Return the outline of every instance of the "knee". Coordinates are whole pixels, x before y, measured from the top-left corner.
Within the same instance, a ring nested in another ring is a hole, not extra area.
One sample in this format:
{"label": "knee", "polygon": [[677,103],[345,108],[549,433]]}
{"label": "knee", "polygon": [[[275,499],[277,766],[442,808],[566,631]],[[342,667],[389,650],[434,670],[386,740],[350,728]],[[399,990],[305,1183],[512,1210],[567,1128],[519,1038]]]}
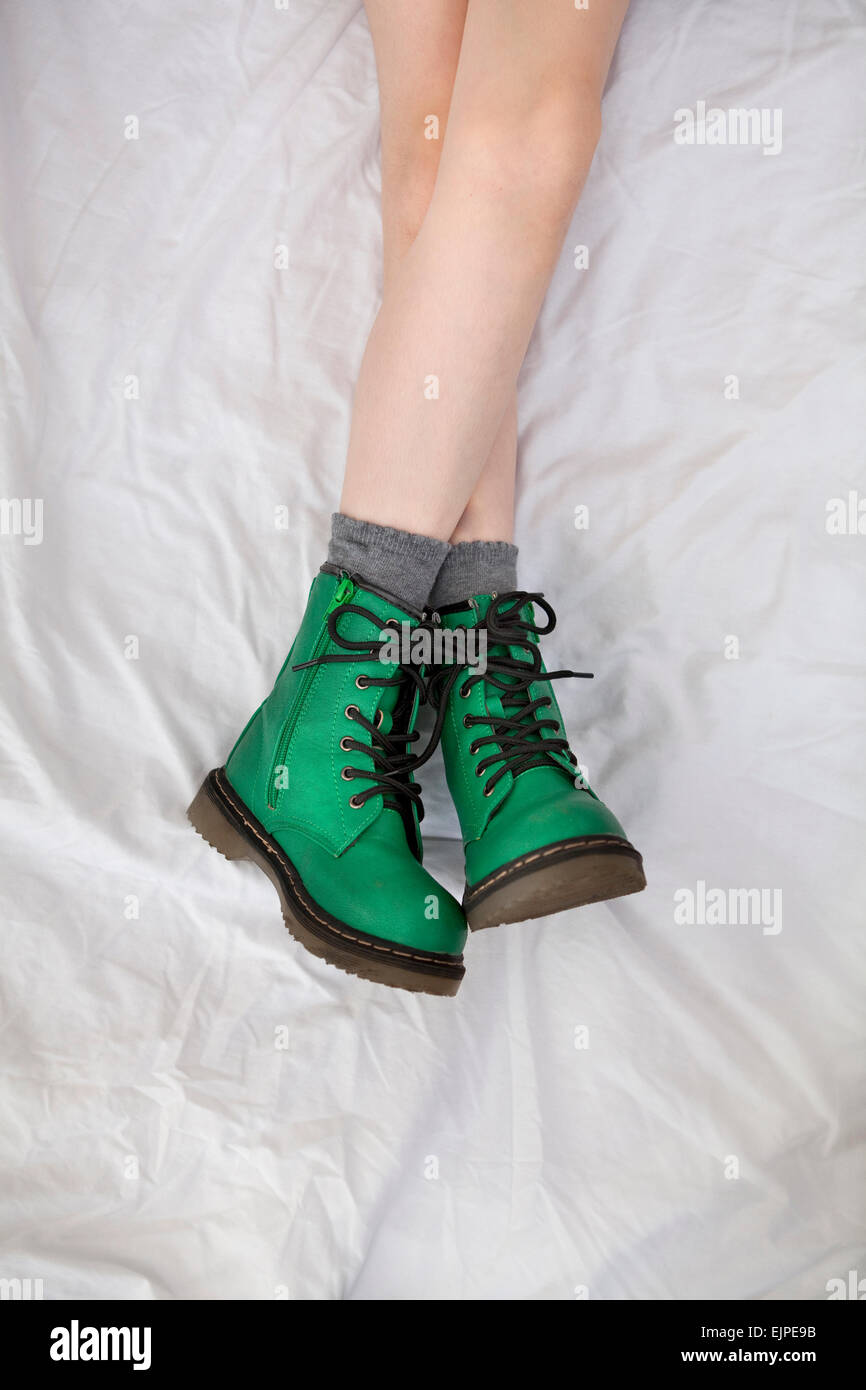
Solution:
{"label": "knee", "polygon": [[600,94],[591,83],[572,82],[560,87],[553,85],[527,103],[477,115],[467,124],[464,153],[473,185],[480,194],[506,204],[509,214],[535,231],[540,240],[564,233],[586,178],[601,134]]}
{"label": "knee", "polygon": [[439,164],[440,142],[419,138],[416,126],[409,126],[382,146],[382,209],[386,240],[395,254],[402,256],[413,243],[426,215],[435,185]]}
{"label": "knee", "polygon": [[[574,209],[590,167],[601,132],[600,93],[589,79],[547,84],[542,92],[526,100],[482,104],[465,111],[452,125],[449,179],[456,172],[459,193],[498,216],[520,237],[529,268],[533,247],[543,262],[557,249]],[[412,245],[427,212],[439,172],[440,142],[419,138],[419,122],[406,124],[389,138],[382,151],[383,212],[387,244],[398,258]]]}
{"label": "knee", "polygon": [[386,241],[395,253],[400,257],[411,247],[425,218],[435,185],[438,162],[422,157],[410,156],[398,164],[388,164],[383,158],[382,175],[382,212]]}

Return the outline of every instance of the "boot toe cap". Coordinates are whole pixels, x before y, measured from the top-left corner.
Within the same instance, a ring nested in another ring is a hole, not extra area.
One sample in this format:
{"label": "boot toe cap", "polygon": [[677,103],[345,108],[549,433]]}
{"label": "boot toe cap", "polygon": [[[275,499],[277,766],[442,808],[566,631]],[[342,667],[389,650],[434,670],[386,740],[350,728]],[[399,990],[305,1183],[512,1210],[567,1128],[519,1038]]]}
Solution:
{"label": "boot toe cap", "polygon": [[479,839],[466,844],[467,879],[472,885],[498,868],[523,855],[568,841],[594,837],[622,840],[625,845],[629,843],[624,829],[609,808],[591,792],[575,787],[563,778],[557,778],[558,785],[550,787],[548,779],[537,779],[539,785],[533,788],[528,773],[516,781],[512,790]]}

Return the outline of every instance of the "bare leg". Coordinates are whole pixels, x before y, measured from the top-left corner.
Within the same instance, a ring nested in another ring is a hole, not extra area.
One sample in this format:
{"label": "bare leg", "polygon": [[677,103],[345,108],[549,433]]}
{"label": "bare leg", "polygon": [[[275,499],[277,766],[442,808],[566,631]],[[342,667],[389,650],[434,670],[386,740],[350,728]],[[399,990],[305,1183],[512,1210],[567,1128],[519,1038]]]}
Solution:
{"label": "bare leg", "polygon": [[[534,0],[469,0],[452,99],[435,189],[420,231],[408,251],[392,259],[382,306],[370,338],[359,378],[341,509],[348,515],[442,538],[504,537],[500,524],[488,529],[484,521],[500,492],[498,475],[483,484],[480,505],[469,502],[503,429],[514,437],[512,410],[517,373],[572,212],[590,164],[598,136],[600,95],[628,0],[608,0],[585,9],[539,7]],[[387,113],[383,96],[383,159]]]}
{"label": "bare leg", "polygon": [[[380,93],[382,161],[382,207],[385,293],[398,267],[417,238],[433,193],[461,47],[468,0],[429,0],[421,7],[416,0],[365,0],[375,49]],[[517,401],[512,399],[475,489],[450,540],[512,540],[517,441]],[[438,123],[434,139],[430,124],[431,115]]]}

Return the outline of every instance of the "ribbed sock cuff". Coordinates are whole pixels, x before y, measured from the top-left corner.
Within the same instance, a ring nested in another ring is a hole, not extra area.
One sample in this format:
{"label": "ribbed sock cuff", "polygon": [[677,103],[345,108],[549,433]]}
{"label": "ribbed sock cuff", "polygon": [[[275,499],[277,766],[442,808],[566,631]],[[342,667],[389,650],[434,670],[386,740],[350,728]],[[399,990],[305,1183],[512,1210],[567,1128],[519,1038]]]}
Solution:
{"label": "ribbed sock cuff", "polygon": [[398,605],[419,612],[425,608],[436,577],[449,552],[449,543],[434,538],[348,517],[336,512],[332,517],[332,529],[328,552],[328,562],[358,577],[394,598]]}
{"label": "ribbed sock cuff", "polygon": [[459,542],[451,547],[439,571],[429,599],[429,606],[434,609],[461,602],[474,595],[507,592],[517,588],[517,547],[504,541],[478,541]]}

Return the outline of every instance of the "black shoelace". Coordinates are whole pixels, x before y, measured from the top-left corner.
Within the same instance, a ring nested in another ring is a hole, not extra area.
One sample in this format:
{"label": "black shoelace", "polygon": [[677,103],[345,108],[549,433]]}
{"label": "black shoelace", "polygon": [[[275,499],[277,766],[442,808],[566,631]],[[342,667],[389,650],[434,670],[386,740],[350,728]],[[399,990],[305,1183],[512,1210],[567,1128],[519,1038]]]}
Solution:
{"label": "black shoelace", "polygon": [[[484,795],[490,795],[498,782],[510,771],[514,777],[534,766],[561,766],[552,755],[556,753],[564,754],[575,767],[577,763],[557,718],[541,716],[553,703],[549,695],[530,699],[529,686],[536,682],[568,678],[592,678],[592,673],[564,670],[544,672],[539,647],[528,634],[540,637],[552,632],[557,622],[553,609],[541,593],[511,591],[495,596],[481,625],[487,632],[487,669],[464,676],[459,692],[465,699],[478,682],[485,682],[501,693],[502,716],[464,716],[464,726],[489,725],[491,732],[474,739],[469,751],[475,755],[484,745],[491,745],[491,752],[476,765],[478,776],[500,763],[485,784]],[[467,664],[439,667],[428,686],[442,713],[455,683],[472,667]],[[548,618],[546,627],[522,617],[521,610],[529,603],[541,608]],[[514,657],[508,649],[518,648],[521,654]]]}
{"label": "black shoelace", "polygon": [[[420,785],[409,781],[410,776],[428,760],[438,742],[442,718],[437,719],[436,726],[426,749],[417,755],[409,747],[421,737],[417,731],[408,732],[408,722],[416,688],[422,703],[428,699],[427,686],[422,669],[410,662],[400,662],[391,677],[361,673],[356,678],[357,687],[377,686],[386,687],[401,686],[401,692],[392,714],[392,730],[388,733],[383,733],[379,722],[370,721],[354,704],[347,707],[347,716],[360,724],[372,740],[369,745],[347,736],[340,743],[345,752],[361,752],[373,759],[374,770],[346,767],[341,771],[345,780],[364,779],[370,784],[350,798],[350,804],[357,809],[373,796],[382,795],[383,804],[399,811],[414,805],[420,821],[423,817]],[[383,624],[376,614],[356,604],[344,603],[328,615],[327,623],[330,639],[345,651],[325,653],[294,666],[293,671],[320,664],[380,661],[382,649],[387,639],[379,636]],[[376,635],[367,641],[355,641],[340,634],[338,626],[340,616],[352,612],[367,619],[376,629]],[[400,626],[392,618],[384,626]]]}

